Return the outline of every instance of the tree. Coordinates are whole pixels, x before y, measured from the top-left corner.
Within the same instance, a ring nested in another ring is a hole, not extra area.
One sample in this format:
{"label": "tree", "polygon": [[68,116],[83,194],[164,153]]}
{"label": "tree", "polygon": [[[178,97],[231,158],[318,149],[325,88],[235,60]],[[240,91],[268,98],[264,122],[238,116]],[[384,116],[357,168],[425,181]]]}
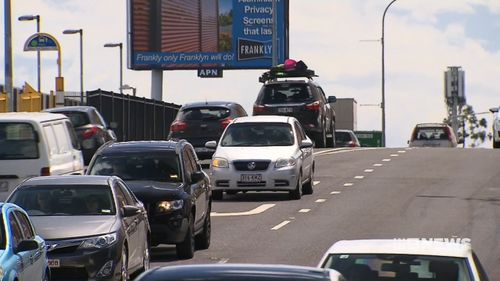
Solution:
{"label": "tree", "polygon": [[[471,105],[465,105],[462,109],[459,116],[459,128],[457,134],[457,138],[464,141],[464,147],[476,147],[484,143],[486,139],[492,139],[491,132],[487,132],[488,128],[487,120],[484,118],[478,119]],[[451,125],[451,120],[445,117],[444,123]],[[468,142],[465,140],[470,140]]]}

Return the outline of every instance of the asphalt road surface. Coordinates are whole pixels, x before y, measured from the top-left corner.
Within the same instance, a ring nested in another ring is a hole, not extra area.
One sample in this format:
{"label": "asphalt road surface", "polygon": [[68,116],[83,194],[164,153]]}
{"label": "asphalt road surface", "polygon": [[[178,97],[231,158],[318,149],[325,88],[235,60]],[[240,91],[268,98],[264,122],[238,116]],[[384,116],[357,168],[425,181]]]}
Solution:
{"label": "asphalt road surface", "polygon": [[316,168],[314,194],[304,196],[298,201],[288,200],[288,193],[240,193],[230,196],[224,194],[224,201],[213,201],[212,220],[212,244],[208,250],[197,251],[194,258],[189,260],[177,260],[174,246],[164,245],[152,249],[152,267],[185,264],[214,263],[248,263],[287,264],[316,266],[324,252],[336,241],[344,239],[385,238],[405,238],[470,239],[472,245],[482,262],[491,280],[500,276],[500,187],[500,150],[485,149],[403,148],[382,149],[343,149],[315,150]]}

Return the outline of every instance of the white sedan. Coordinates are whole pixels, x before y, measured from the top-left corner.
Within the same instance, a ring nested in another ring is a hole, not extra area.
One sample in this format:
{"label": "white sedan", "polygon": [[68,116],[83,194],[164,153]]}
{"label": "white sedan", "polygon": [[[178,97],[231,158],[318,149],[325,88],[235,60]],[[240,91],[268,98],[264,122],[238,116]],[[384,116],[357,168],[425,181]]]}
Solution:
{"label": "white sedan", "polygon": [[293,117],[271,116],[255,116],[236,118],[225,130],[218,144],[214,141],[205,143],[207,148],[217,148],[212,158],[210,173],[214,199],[222,199],[224,192],[231,194],[241,191],[288,191],[291,199],[300,199],[303,194],[313,194],[314,159],[313,154],[313,143],[306,135],[299,122]]}
{"label": "white sedan", "polygon": [[337,242],[325,253],[317,267],[335,269],[344,275],[348,281],[365,280],[406,281],[410,280],[415,281],[487,281],[488,278],[470,244],[450,242],[414,239],[384,239],[362,240],[345,240]]}

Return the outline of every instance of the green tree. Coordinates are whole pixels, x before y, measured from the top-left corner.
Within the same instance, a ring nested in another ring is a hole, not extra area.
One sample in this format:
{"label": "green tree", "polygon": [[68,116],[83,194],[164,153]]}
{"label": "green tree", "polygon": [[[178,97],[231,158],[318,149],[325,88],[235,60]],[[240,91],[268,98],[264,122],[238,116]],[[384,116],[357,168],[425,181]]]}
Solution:
{"label": "green tree", "polygon": [[[464,141],[464,146],[472,147],[476,147],[482,144],[488,139],[492,139],[491,132],[488,132],[488,124],[485,118],[478,119],[474,110],[471,105],[465,105],[462,109],[459,115],[459,127],[457,135],[457,138]],[[451,126],[451,120],[445,117],[444,122]]]}

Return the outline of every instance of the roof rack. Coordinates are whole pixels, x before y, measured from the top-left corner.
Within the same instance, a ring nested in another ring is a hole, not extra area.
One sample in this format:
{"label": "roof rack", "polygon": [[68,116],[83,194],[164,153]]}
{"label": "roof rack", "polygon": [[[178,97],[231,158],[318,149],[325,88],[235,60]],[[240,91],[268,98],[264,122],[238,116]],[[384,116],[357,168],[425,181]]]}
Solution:
{"label": "roof rack", "polygon": [[[272,68],[268,71],[264,72],[259,78],[259,82],[263,83],[280,78],[301,77],[305,77],[311,80],[315,77],[319,77],[316,75],[314,70],[308,69],[307,65],[301,61],[297,62],[288,59],[285,63]],[[288,61],[293,61],[289,64]]]}

